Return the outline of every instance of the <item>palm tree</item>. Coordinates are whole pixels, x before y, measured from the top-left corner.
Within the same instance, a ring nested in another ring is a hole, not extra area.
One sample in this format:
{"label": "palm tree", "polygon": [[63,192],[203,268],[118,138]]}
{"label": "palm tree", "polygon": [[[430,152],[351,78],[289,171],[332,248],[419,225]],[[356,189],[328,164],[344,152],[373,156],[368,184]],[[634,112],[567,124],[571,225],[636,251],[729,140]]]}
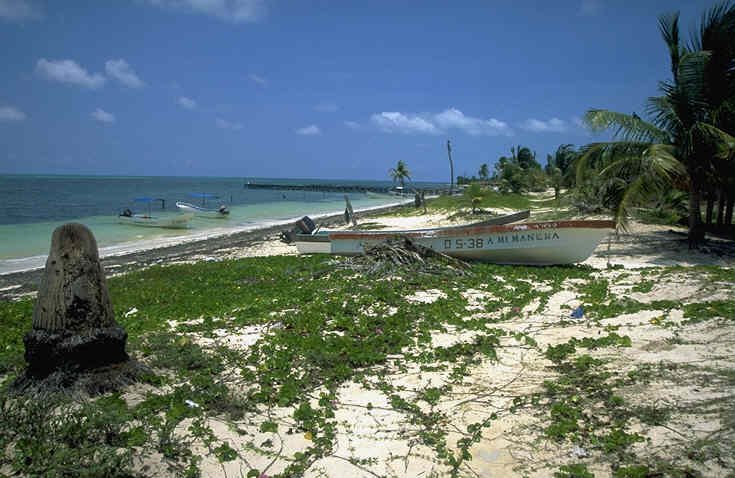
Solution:
{"label": "palm tree", "polygon": [[[652,119],[649,123],[638,116],[597,109],[588,111],[584,120],[593,131],[614,130],[613,141],[589,144],[576,164],[578,186],[584,179],[587,172],[596,167],[601,177],[623,179],[626,183],[618,200],[615,215],[618,224],[623,225],[630,206],[678,182],[689,191],[689,244],[695,246],[703,233],[701,227],[700,195],[711,175],[714,158],[729,158],[735,148],[735,138],[722,129],[732,118],[734,76],[730,66],[735,59],[735,5],[721,4],[707,12],[700,28],[699,37],[692,40],[690,46],[683,45],[679,38],[678,13],[659,16],[659,28],[670,52],[672,80],[660,84],[662,96],[649,98],[646,111]],[[731,79],[727,82],[712,79],[723,77]]]}
{"label": "palm tree", "polygon": [[478,173],[481,180],[486,181],[488,180],[489,176],[489,168],[487,163],[483,163],[480,168]]}
{"label": "palm tree", "polygon": [[410,172],[407,167],[404,161],[399,160],[395,168],[390,168],[389,173],[394,182],[398,181],[400,184],[402,189],[404,189],[406,179],[410,179]]}

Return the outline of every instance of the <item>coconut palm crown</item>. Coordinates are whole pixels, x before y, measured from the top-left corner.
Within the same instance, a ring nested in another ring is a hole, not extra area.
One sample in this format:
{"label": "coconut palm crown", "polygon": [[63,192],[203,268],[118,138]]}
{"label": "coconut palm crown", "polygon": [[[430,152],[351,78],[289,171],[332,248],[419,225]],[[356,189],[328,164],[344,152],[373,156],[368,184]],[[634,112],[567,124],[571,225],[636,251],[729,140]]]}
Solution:
{"label": "coconut palm crown", "polygon": [[615,216],[617,223],[624,227],[629,208],[634,204],[676,184],[682,185],[689,193],[689,217],[690,243],[695,242],[701,222],[700,195],[706,184],[713,179],[715,163],[730,160],[735,150],[735,139],[732,135],[733,106],[735,99],[735,6],[728,2],[717,5],[705,14],[698,32],[688,45],[683,44],[679,35],[679,13],[659,16],[659,29],[669,50],[672,76],[671,80],[660,83],[661,96],[648,98],[646,112],[651,121],[646,121],[634,113],[630,115],[601,109],[590,109],[583,119],[592,131],[613,130],[613,141],[594,143],[586,146],[576,165],[577,183],[581,184],[591,170],[598,170],[602,179],[624,181],[622,193],[618,198]]}
{"label": "coconut palm crown", "polygon": [[404,161],[400,160],[397,163],[396,167],[389,170],[389,174],[394,182],[398,181],[403,189],[405,181],[407,179],[411,180],[410,173]]}

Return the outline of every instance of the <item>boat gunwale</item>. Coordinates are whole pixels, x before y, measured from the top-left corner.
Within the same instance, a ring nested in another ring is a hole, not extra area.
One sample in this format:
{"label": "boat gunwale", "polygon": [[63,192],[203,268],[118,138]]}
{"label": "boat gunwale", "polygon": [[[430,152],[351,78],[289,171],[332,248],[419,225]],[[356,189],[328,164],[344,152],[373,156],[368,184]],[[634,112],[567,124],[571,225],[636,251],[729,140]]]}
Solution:
{"label": "boat gunwale", "polygon": [[610,220],[568,220],[566,221],[554,221],[496,225],[479,225],[453,226],[421,230],[412,230],[402,231],[398,230],[390,231],[330,231],[328,235],[330,240],[350,240],[365,239],[378,240],[392,238],[400,236],[417,237],[443,237],[457,234],[470,235],[489,233],[500,233],[534,231],[554,229],[615,229],[615,222]]}
{"label": "boat gunwale", "polygon": [[196,212],[209,213],[214,213],[222,215],[226,215],[228,213],[222,213],[219,209],[207,208],[199,206],[189,203],[181,201],[176,201],[175,204],[177,208],[186,210],[186,208],[192,209]]}
{"label": "boat gunwale", "polygon": [[508,221],[508,223],[513,223],[530,217],[530,210],[524,210],[509,214],[495,217],[474,223],[460,225],[402,230],[367,230],[363,231],[347,230],[342,231],[338,230],[325,230],[309,234],[303,233],[295,234],[295,238],[293,242],[327,242],[333,233],[356,233],[371,237],[375,237],[384,234],[394,238],[397,235],[418,235],[446,229],[461,230],[468,228],[483,226],[497,225],[499,224],[491,224],[496,221]]}

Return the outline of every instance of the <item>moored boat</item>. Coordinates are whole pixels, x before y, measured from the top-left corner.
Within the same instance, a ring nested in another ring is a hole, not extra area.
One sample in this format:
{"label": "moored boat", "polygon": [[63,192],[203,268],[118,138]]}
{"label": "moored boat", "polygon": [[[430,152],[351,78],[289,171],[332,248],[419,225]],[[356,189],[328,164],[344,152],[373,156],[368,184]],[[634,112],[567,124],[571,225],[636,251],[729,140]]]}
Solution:
{"label": "moored boat", "polygon": [[191,213],[198,217],[222,219],[229,217],[230,210],[224,205],[222,205],[216,209],[212,209],[199,206],[184,202],[175,202],[176,206],[181,210],[188,213]]}
{"label": "moored boat", "polygon": [[178,229],[182,229],[187,228],[189,223],[193,217],[191,213],[165,217],[159,217],[143,214],[127,214],[123,213],[118,216],[118,223],[139,226]]}
{"label": "moored boat", "polygon": [[162,207],[165,203],[164,199],[158,198],[144,197],[134,198],[134,202],[147,204],[147,213],[143,214],[136,214],[127,208],[118,215],[118,222],[123,224],[147,227],[152,227],[178,229],[187,228],[189,223],[194,215],[190,213],[176,215],[154,216],[151,213],[151,204],[160,200]]}
{"label": "moored boat", "polygon": [[377,232],[347,231],[335,231],[328,233],[331,254],[356,255],[364,253],[364,247],[395,237],[407,237],[416,243],[456,258],[501,264],[546,265],[571,264],[583,261],[590,256],[598,244],[614,227],[614,221],[588,220],[560,221],[497,225],[482,225],[436,228],[432,230],[414,231],[381,231]]}

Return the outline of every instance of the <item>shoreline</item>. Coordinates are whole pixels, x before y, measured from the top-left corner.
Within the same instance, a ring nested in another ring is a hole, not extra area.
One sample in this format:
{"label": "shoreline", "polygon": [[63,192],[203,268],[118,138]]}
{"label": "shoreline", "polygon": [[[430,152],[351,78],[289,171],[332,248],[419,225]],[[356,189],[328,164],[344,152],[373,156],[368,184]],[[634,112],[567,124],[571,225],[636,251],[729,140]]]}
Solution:
{"label": "shoreline", "polygon": [[[107,277],[126,273],[133,270],[148,267],[152,265],[187,261],[199,256],[211,256],[219,250],[251,247],[259,243],[269,241],[279,241],[278,235],[286,227],[300,218],[290,220],[252,229],[247,229],[204,237],[193,237],[176,243],[116,253],[101,255],[100,259]],[[0,300],[21,296],[35,291],[45,266],[46,257],[44,254],[42,266],[0,274]],[[366,208],[354,212],[363,218],[384,214],[410,205],[413,201]],[[325,226],[333,226],[344,224],[344,213],[322,214],[311,218]]]}

